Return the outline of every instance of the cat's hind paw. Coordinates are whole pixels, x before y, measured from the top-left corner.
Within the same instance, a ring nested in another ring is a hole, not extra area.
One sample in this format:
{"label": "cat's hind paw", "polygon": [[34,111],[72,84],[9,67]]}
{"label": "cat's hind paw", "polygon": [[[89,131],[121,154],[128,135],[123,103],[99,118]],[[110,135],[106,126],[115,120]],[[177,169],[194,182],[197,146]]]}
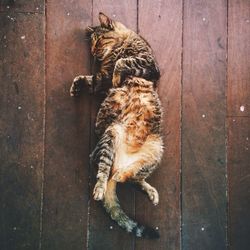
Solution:
{"label": "cat's hind paw", "polygon": [[157,190],[153,187],[152,187],[147,190],[146,191],[150,200],[152,201],[153,205],[156,205],[154,206],[158,205],[159,201],[159,195]]}
{"label": "cat's hind paw", "polygon": [[158,205],[159,201],[159,195],[157,190],[144,180],[142,181],[139,182],[139,183],[141,186],[142,190],[146,192],[150,200],[152,201],[153,205]]}
{"label": "cat's hind paw", "polygon": [[106,190],[104,186],[103,185],[99,185],[99,184],[98,182],[95,186],[93,193],[93,196],[94,200],[103,200],[105,193]]}

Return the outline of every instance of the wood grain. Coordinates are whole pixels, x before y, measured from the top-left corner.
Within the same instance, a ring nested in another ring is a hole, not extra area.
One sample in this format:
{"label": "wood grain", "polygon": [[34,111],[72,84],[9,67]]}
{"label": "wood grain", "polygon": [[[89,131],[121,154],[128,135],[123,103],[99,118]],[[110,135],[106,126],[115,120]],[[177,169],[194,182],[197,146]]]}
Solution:
{"label": "wood grain", "polygon": [[44,12],[44,10],[45,0],[0,0],[0,11],[7,11],[8,13],[12,13],[12,11],[19,12],[28,12],[32,13],[37,12]]}
{"label": "wood grain", "polygon": [[[90,250],[102,249],[104,250],[121,249],[128,250],[134,248],[134,239],[132,235],[127,234],[124,230],[120,229],[118,225],[111,220],[107,214],[101,203],[99,203],[93,200],[91,195],[90,205],[89,232],[89,244],[88,246]],[[120,21],[132,29],[136,31],[137,9],[136,1],[130,0],[125,2],[119,1],[101,0],[103,1],[93,0],[93,21],[94,25],[99,25],[98,14],[101,11],[115,20]],[[122,208],[126,211],[127,214],[133,218],[135,217],[134,208],[134,189],[127,185],[119,185],[118,190],[118,198],[120,198]],[[95,118],[99,107],[100,99],[96,98],[92,100],[91,114],[92,116],[92,130],[94,127]],[[91,194],[96,181],[96,169],[91,169]],[[92,148],[95,146],[96,139],[93,131],[92,134]]]}
{"label": "wood grain", "polygon": [[181,63],[182,41],[182,1],[175,1],[171,0],[165,1],[154,1],[154,5],[150,0],[141,0],[139,3],[139,21],[138,26],[140,34],[147,39],[154,51],[160,67],[161,75],[158,91],[162,102],[164,113],[163,127],[165,148],[164,156],[161,164],[159,168],[149,181],[154,186],[158,189],[160,197],[160,204],[155,208],[144,194],[138,194],[136,197],[136,217],[142,222],[159,228],[161,237],[158,241],[140,240],[136,240],[136,249],[180,249],[180,199],[180,128],[181,80]]}
{"label": "wood grain", "polygon": [[[11,17],[8,13],[0,13],[0,20],[1,25],[0,34],[0,77],[1,81],[0,100],[0,192],[1,215],[0,220],[0,249],[4,250],[25,249],[38,249],[40,239],[40,212],[43,172],[43,132],[44,90],[45,86],[44,75],[44,15],[28,15],[21,13],[12,13]],[[36,67],[32,66],[36,63]]]}
{"label": "wood grain", "polygon": [[238,249],[245,250],[249,249],[250,239],[249,240],[250,222],[249,208],[250,206],[250,180],[249,176],[250,156],[250,117],[235,117],[233,118],[228,118],[228,162],[229,196],[229,243],[230,249],[234,250]]}
{"label": "wood grain", "polygon": [[226,181],[225,154],[226,150],[225,143],[225,119],[226,105],[225,98],[226,68],[227,8],[226,1],[222,0],[218,1],[211,1],[189,0],[184,2],[183,65],[183,80],[182,133],[182,249],[216,249],[221,250],[226,248]]}
{"label": "wood grain", "polygon": [[73,79],[76,75],[89,73],[90,67],[90,62],[88,46],[84,31],[85,27],[91,23],[91,1],[51,1],[47,3],[47,12],[46,75],[47,80],[46,95],[47,104],[46,115],[46,127],[45,170],[44,198],[43,227],[43,236],[42,249],[64,250],[73,249],[82,249],[86,248],[87,242],[87,222],[89,191],[88,187],[89,161],[90,125],[89,127],[90,114],[89,95],[87,91],[79,98],[72,98],[69,94],[69,89]]}
{"label": "wood grain", "polygon": [[228,77],[227,98],[228,106],[227,108],[229,116],[250,116],[250,61],[249,57],[250,53],[250,1],[242,0],[232,1],[234,0],[229,0],[228,15]]}
{"label": "wood grain", "polygon": [[[164,0],[140,0],[136,1],[94,0],[47,1],[46,7],[44,0],[0,0],[0,144],[0,250],[36,249],[53,250],[85,249],[96,250],[168,249],[199,250],[248,249],[250,225],[249,209],[250,205],[249,156],[250,122],[249,117],[250,97],[250,2],[246,0]],[[89,43],[84,31],[87,25],[98,24],[98,11],[103,12],[141,34],[152,46],[160,66],[161,76],[158,90],[164,110],[163,133],[166,148],[161,166],[148,181],[160,192],[160,205],[153,207],[145,194],[138,192],[128,184],[118,186],[118,195],[122,206],[129,216],[144,224],[159,228],[161,236],[159,240],[136,239],[117,226],[108,216],[100,203],[93,200],[92,193],[95,182],[96,169],[89,165],[89,154],[95,145],[94,122],[102,98],[91,96],[85,88],[80,98],[69,97],[69,90],[72,80],[77,74],[88,74],[92,71]],[[226,181],[228,175],[228,187]]]}

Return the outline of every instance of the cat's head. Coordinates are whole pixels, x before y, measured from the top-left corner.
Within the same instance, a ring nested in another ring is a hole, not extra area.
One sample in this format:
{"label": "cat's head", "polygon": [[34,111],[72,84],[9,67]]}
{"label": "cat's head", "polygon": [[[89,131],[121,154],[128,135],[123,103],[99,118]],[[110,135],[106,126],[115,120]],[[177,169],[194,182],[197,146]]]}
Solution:
{"label": "cat's head", "polygon": [[128,29],[121,23],[113,20],[101,12],[100,11],[99,16],[100,25],[98,26],[90,27],[92,26],[87,27],[87,34],[90,36],[91,40],[91,53],[98,58],[101,59],[112,50],[112,46],[119,41],[126,38],[126,37],[131,31]]}

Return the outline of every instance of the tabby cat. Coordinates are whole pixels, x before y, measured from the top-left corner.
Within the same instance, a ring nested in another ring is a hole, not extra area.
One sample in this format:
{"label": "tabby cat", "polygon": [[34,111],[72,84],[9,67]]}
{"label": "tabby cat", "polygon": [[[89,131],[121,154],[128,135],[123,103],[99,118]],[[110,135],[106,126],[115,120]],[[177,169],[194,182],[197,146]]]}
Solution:
{"label": "tabby cat", "polygon": [[139,237],[155,238],[159,238],[159,233],[152,228],[143,226],[128,217],[121,208],[116,193],[116,183],[129,181],[137,183],[148,195],[153,204],[157,205],[159,201],[159,196],[157,190],[144,180],[151,175],[158,165],[161,159],[163,152],[163,142],[161,136],[161,126],[162,110],[159,98],[155,90],[155,81],[160,77],[159,70],[149,45],[142,37],[127,28],[119,22],[114,21],[102,13],[99,13],[100,26],[87,28],[91,38],[91,50],[92,54],[100,64],[98,72],[92,76],[79,76],[75,78],[71,87],[70,92],[72,96],[79,95],[81,88],[85,82],[97,92],[107,83],[109,90],[105,99],[102,103],[96,118],[96,132],[100,139],[95,149],[91,155],[91,160],[98,164],[97,182],[94,189],[93,194],[95,200],[102,200],[106,210],[110,215],[121,227]]}

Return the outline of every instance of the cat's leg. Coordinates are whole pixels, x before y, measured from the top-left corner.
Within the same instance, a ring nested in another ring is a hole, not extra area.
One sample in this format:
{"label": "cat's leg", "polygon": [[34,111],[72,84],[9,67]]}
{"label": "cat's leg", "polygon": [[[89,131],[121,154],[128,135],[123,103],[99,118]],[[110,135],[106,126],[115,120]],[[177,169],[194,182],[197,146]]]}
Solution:
{"label": "cat's leg", "polygon": [[142,163],[138,161],[131,166],[126,170],[117,170],[113,176],[112,179],[113,179],[118,182],[124,182],[128,180],[130,180],[140,185],[142,189],[143,190],[147,193],[149,198],[155,206],[159,203],[159,195],[156,189],[146,182],[145,179],[146,178],[151,175],[154,170],[155,170],[157,166],[156,163],[152,165],[147,165],[141,166]]}
{"label": "cat's leg", "polygon": [[137,182],[141,187],[143,191],[145,191],[148,195],[149,198],[155,206],[156,205],[159,203],[159,196],[158,191],[147,182],[144,180],[140,180],[142,181],[137,181]]}
{"label": "cat's leg", "polygon": [[144,158],[136,161],[131,165],[125,169],[117,169],[117,170],[112,177],[112,178],[118,182],[126,182],[127,180],[138,181],[146,178],[151,175],[156,168],[158,164],[158,161],[156,160],[150,159],[144,156]]}
{"label": "cat's leg", "polygon": [[70,89],[70,95],[73,96],[79,96],[82,89],[85,85],[91,88],[93,84],[93,76],[85,75],[78,75],[80,76],[76,76],[74,79]]}
{"label": "cat's leg", "polygon": [[137,57],[129,57],[127,58],[121,58],[116,62],[113,73],[112,83],[114,87],[118,87],[120,85],[122,78],[124,78],[129,75],[136,76],[148,79],[149,80],[158,80],[160,75],[159,69],[154,60],[152,57],[145,58]]}
{"label": "cat's leg", "polygon": [[98,167],[97,180],[96,184],[94,188],[93,195],[95,200],[102,200],[104,197],[107,187],[107,183],[109,178],[110,172],[113,163],[114,153],[113,139],[114,141],[111,131],[108,130],[102,137],[98,143],[95,150],[95,156],[94,156],[97,160]]}

